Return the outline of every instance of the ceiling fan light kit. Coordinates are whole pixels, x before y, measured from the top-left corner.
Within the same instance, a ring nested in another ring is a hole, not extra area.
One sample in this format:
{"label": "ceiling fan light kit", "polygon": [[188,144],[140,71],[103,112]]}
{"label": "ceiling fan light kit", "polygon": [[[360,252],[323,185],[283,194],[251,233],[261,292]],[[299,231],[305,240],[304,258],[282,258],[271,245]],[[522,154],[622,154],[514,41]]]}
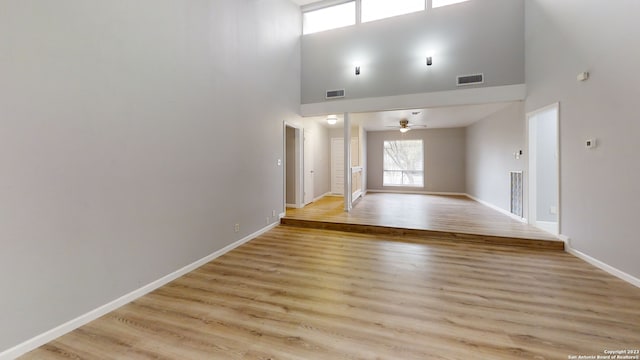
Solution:
{"label": "ceiling fan light kit", "polygon": [[[407,119],[401,119],[399,122],[399,129],[401,133],[405,133],[409,131],[414,127],[420,127],[425,128],[428,126],[424,125],[410,125],[409,120]],[[396,128],[398,126],[387,126]]]}

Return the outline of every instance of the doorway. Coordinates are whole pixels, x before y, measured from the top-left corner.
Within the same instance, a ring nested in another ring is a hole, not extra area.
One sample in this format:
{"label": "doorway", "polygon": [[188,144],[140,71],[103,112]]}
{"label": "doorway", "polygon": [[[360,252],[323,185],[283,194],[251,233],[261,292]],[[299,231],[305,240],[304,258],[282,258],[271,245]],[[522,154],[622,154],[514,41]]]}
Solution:
{"label": "doorway", "polygon": [[560,195],[559,177],[560,173],[559,154],[559,104],[556,103],[527,114],[527,120],[529,151],[529,223],[539,228],[555,235],[559,235],[560,211]]}
{"label": "doorway", "polygon": [[314,166],[314,148],[312,132],[308,129],[303,129],[304,147],[304,160],[303,164],[304,168],[304,206],[314,201],[314,179],[315,175]]}
{"label": "doorway", "polygon": [[303,148],[301,139],[302,137],[302,129],[285,122],[284,131],[284,139],[285,167],[284,180],[285,208],[299,208],[303,207],[303,170],[302,162]]}

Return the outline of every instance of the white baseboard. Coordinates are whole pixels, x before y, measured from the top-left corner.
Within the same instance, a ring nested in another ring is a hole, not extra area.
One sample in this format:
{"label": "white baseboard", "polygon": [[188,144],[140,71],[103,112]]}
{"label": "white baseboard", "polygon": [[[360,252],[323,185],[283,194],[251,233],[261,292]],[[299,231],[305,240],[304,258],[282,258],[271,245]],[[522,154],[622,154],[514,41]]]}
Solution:
{"label": "white baseboard", "polygon": [[0,353],[0,360],[12,360],[80,327],[122,306],[131,302],[168,283],[223,255],[262,234],[278,226],[278,223],[273,223],[199,260],[127,294],[78,317],[24,342],[6,350]]}
{"label": "white baseboard", "polygon": [[414,194],[431,195],[454,196],[466,196],[466,193],[448,192],[436,192],[422,191],[400,190],[377,189],[368,189],[365,193],[382,193],[405,194]]}
{"label": "white baseboard", "polygon": [[497,211],[512,218],[512,219],[516,220],[520,222],[526,223],[528,221],[524,218],[521,218],[516,215],[515,215],[508,211],[497,206],[468,194],[463,194],[466,196],[471,199]]}
{"label": "white baseboard", "polygon": [[637,278],[629,274],[611,266],[584,253],[572,248],[568,244],[565,246],[566,252],[571,254],[610,274],[635,286],[640,288],[640,279]]}
{"label": "white baseboard", "polygon": [[542,230],[547,232],[557,237],[558,235],[558,223],[556,222],[542,221],[536,221],[535,226]]}

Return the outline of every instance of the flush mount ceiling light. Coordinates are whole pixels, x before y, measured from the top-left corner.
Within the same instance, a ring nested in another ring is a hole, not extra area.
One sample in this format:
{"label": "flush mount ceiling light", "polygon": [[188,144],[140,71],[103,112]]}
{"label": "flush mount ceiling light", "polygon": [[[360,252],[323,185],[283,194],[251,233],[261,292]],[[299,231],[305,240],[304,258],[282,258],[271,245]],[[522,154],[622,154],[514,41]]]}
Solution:
{"label": "flush mount ceiling light", "polygon": [[329,115],[327,118],[327,123],[330,125],[334,125],[336,124],[338,119],[337,116],[338,115]]}

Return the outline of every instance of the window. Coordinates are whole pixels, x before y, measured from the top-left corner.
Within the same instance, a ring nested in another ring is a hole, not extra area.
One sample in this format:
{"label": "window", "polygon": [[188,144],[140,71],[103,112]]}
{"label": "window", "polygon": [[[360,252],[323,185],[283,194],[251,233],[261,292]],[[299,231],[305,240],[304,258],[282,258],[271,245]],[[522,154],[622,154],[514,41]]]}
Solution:
{"label": "window", "polygon": [[395,0],[391,1],[387,0],[362,0],[361,5],[361,19],[362,23],[376,20],[414,12],[425,10],[425,0]]}
{"label": "window", "polygon": [[303,34],[310,34],[327,30],[353,25],[356,23],[356,10],[355,1],[349,2],[303,13]]}
{"label": "window", "polygon": [[432,0],[432,8],[442,7],[445,6],[463,2],[467,1],[469,0]]}
{"label": "window", "polygon": [[383,170],[383,186],[397,186],[420,187],[424,186],[423,140],[396,140],[394,141],[384,141]]}

